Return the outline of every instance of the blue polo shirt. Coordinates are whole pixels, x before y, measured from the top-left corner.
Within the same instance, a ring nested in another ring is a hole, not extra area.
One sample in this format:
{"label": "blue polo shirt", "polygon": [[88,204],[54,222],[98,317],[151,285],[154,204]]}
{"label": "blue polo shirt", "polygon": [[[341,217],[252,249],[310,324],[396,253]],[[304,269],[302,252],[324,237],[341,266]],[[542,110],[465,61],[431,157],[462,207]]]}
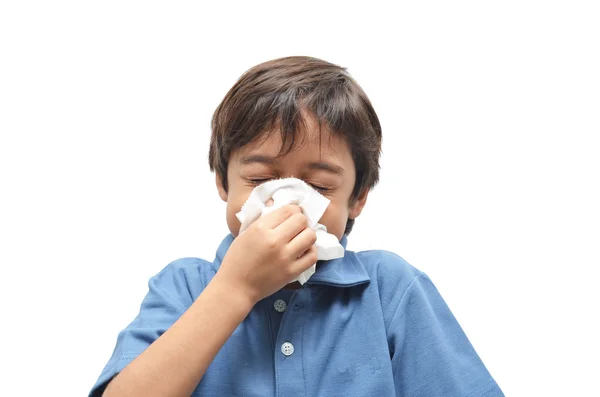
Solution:
{"label": "blue polo shirt", "polygon": [[[192,396],[241,396],[245,397],[286,396],[320,396],[495,397],[504,395],[478,356],[450,310],[429,278],[393,253],[383,251],[347,252],[343,258],[318,262],[316,274],[299,290],[282,290],[258,302],[218,353],[198,385]],[[174,323],[192,304],[216,273],[234,237],[230,235],[223,240],[212,263],[198,258],[187,258],[174,261],[149,281],[149,291],[142,303],[138,316],[119,334],[114,352],[89,396],[99,395],[109,381]],[[346,248],[346,236],[340,242]]]}

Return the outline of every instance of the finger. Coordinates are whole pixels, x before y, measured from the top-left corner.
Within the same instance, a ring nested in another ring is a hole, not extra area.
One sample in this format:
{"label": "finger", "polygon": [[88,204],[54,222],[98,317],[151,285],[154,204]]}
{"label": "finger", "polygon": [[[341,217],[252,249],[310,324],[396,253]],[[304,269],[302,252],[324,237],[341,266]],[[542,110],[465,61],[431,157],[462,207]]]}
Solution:
{"label": "finger", "polygon": [[292,263],[290,269],[294,276],[296,277],[309,268],[317,262],[317,248],[313,245],[307,250],[297,259]]}
{"label": "finger", "polygon": [[302,213],[296,213],[287,219],[274,229],[275,233],[286,243],[290,242],[293,239],[308,226],[308,220],[306,216]]}
{"label": "finger", "polygon": [[270,207],[274,204],[274,200],[272,199],[270,199],[265,203],[266,207]]}
{"label": "finger", "polygon": [[316,235],[314,230],[310,228],[305,228],[296,236],[290,241],[286,247],[287,253],[289,257],[295,259],[301,256],[315,244],[316,240]]}
{"label": "finger", "polygon": [[278,226],[293,215],[301,212],[300,206],[295,205],[285,205],[264,216],[257,221],[266,227],[272,229],[276,228]]}

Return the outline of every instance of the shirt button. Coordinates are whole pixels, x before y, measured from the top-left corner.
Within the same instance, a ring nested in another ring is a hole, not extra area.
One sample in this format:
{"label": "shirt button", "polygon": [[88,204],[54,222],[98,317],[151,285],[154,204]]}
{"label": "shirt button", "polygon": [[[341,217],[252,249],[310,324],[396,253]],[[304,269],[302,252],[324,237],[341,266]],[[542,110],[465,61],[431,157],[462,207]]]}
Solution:
{"label": "shirt button", "polygon": [[293,344],[289,342],[286,342],[282,344],[281,349],[282,353],[286,356],[291,356],[294,352],[294,348]]}
{"label": "shirt button", "polygon": [[287,306],[286,302],[284,300],[280,299],[279,299],[274,302],[274,308],[277,312],[281,313],[285,311]]}

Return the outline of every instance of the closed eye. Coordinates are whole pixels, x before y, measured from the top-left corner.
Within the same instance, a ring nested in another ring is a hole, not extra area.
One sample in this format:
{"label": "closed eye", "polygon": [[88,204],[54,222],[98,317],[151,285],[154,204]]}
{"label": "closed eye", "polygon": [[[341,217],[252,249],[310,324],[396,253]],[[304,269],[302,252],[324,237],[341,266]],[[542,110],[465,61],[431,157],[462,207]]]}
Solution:
{"label": "closed eye", "polygon": [[320,193],[324,193],[330,190],[330,189],[317,185],[313,184],[309,184],[311,187]]}
{"label": "closed eye", "polygon": [[272,179],[273,178],[264,178],[250,179],[249,177],[248,181],[252,184],[257,186]]}
{"label": "closed eye", "polygon": [[[271,180],[275,178],[249,178],[247,179],[249,183],[255,186],[261,185],[261,184]],[[330,190],[329,188],[324,187],[312,183],[308,183],[311,187],[320,193],[324,193]]]}

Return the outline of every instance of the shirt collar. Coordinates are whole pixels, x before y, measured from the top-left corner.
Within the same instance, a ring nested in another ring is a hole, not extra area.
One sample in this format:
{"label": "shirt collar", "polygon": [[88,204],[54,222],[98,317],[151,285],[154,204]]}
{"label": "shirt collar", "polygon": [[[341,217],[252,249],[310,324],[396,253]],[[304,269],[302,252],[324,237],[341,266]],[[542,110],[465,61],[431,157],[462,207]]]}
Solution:
{"label": "shirt collar", "polygon": [[[367,283],[371,280],[361,261],[354,252],[345,250],[345,257],[324,261],[318,261],[315,274],[307,281],[307,284],[325,285],[337,287],[350,287]],[[216,257],[214,261],[215,267],[219,267],[234,238],[230,233],[221,243],[217,251]],[[339,243],[346,249],[347,244],[347,236],[345,234]]]}

